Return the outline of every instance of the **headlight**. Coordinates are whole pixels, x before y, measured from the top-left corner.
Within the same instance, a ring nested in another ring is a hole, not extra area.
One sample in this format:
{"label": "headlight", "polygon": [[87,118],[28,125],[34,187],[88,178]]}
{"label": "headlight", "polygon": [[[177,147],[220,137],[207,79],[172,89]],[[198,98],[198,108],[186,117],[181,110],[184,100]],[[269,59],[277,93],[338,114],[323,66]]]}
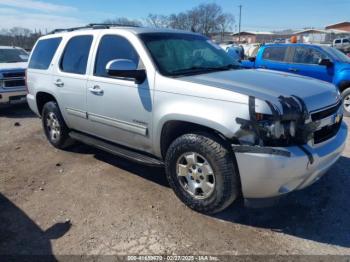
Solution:
{"label": "headlight", "polygon": [[235,134],[235,138],[240,145],[246,145],[276,147],[283,147],[295,145],[304,145],[313,138],[313,134],[317,129],[319,124],[310,120],[310,116],[303,100],[299,97],[291,95],[290,97],[278,96],[278,103],[273,103],[266,100],[263,101],[251,96],[250,95],[248,103],[249,111],[249,119],[236,118],[236,123],[240,125],[240,129]]}
{"label": "headlight", "polygon": [[241,130],[239,134],[236,134],[241,145],[242,144],[250,145],[271,146],[286,146],[290,144],[295,139],[297,131],[296,130],[296,121],[289,120],[285,121],[275,120],[273,116],[271,115],[256,113],[256,126],[252,125],[247,125]]}
{"label": "headlight", "polygon": [[282,146],[290,144],[290,141],[294,139],[296,135],[296,121],[288,120],[286,121],[274,120],[272,115],[267,115],[256,113],[256,119],[257,127],[259,138],[261,139],[264,146]]}

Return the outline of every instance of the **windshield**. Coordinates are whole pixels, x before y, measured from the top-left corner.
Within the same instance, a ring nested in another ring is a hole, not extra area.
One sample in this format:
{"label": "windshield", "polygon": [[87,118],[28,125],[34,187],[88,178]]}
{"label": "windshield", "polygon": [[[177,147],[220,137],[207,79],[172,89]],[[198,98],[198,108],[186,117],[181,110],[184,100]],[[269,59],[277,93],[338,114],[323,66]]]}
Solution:
{"label": "windshield", "polygon": [[322,47],[327,53],[340,62],[349,63],[350,63],[350,58],[340,51],[338,49],[330,47]]}
{"label": "windshield", "polygon": [[203,36],[191,34],[171,33],[146,33],[140,35],[140,37],[149,51],[161,74],[168,76],[176,76],[200,74],[214,71],[227,70],[240,67],[238,62],[232,58],[222,49]]}
{"label": "windshield", "polygon": [[21,49],[0,49],[0,63],[10,63],[23,62],[27,62],[28,60],[28,53]]}

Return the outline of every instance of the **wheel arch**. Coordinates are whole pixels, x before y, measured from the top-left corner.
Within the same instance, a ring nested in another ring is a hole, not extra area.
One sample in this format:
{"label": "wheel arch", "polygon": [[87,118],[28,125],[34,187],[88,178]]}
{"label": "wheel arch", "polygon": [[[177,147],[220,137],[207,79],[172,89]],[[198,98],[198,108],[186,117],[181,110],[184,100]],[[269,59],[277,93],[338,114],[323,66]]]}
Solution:
{"label": "wheel arch", "polygon": [[340,82],[338,86],[340,92],[342,92],[349,88],[350,88],[350,80],[344,80]]}
{"label": "wheel arch", "polygon": [[214,125],[209,125],[194,121],[183,120],[177,119],[179,120],[169,120],[163,123],[160,133],[159,146],[160,155],[164,159],[168,148],[175,139],[185,134],[192,133],[206,133],[216,137],[218,139],[229,147],[230,142],[226,135],[228,131],[224,128],[220,129],[210,127]]}
{"label": "wheel arch", "polygon": [[39,112],[40,116],[42,116],[42,112],[44,105],[48,102],[53,101],[57,103],[57,100],[53,94],[47,92],[39,91],[36,95],[36,105],[38,110],[38,114]]}

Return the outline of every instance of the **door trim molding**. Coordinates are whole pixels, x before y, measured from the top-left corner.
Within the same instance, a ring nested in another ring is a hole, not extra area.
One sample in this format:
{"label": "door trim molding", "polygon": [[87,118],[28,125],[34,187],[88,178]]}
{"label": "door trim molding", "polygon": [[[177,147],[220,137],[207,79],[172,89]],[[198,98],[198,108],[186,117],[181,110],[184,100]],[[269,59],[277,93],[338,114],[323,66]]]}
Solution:
{"label": "door trim molding", "polygon": [[146,136],[148,132],[148,128],[145,126],[120,120],[103,116],[91,113],[88,113],[88,119],[89,119],[93,122],[95,122],[109,126],[121,129],[138,134],[145,136]]}
{"label": "door trim molding", "polygon": [[82,118],[87,119],[87,112],[85,111],[80,110],[72,108],[66,108],[67,113],[70,115],[76,116]]}

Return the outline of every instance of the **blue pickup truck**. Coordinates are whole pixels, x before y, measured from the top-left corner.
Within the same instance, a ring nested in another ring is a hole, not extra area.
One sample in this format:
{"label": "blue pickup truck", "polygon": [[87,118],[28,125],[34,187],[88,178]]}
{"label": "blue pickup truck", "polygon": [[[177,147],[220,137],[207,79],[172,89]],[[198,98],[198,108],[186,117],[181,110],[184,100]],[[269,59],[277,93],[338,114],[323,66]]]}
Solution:
{"label": "blue pickup truck", "polygon": [[241,62],[243,67],[246,68],[268,69],[281,71],[315,78],[335,84],[339,89],[342,94],[344,101],[344,115],[350,117],[350,58],[338,50],[331,47],[307,44],[272,44],[260,47],[256,57],[252,57]]}

